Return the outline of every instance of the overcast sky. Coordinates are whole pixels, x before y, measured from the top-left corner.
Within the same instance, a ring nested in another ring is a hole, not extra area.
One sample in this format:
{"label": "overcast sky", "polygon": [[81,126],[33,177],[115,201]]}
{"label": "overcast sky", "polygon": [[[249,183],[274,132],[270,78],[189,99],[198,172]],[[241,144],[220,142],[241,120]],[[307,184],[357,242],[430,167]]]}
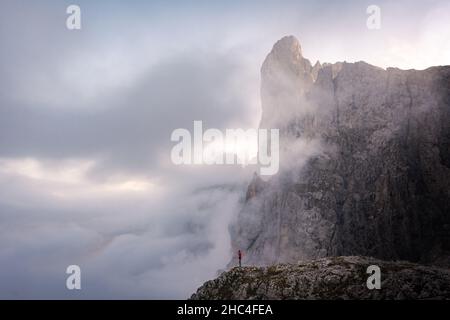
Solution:
{"label": "overcast sky", "polygon": [[[213,277],[230,260],[230,244],[227,226],[239,209],[239,202],[254,169],[236,166],[210,167],[178,167],[170,162],[170,133],[177,128],[192,128],[194,120],[201,120],[207,128],[256,128],[260,119],[259,68],[276,40],[291,33],[299,39],[305,56],[313,62],[364,61],[383,67],[418,68],[450,64],[450,6],[447,1],[310,1],[8,1],[1,1],[0,27],[0,298],[186,298],[204,281]],[[70,291],[65,288],[66,267],[73,264],[80,265],[82,272],[82,291]],[[66,8],[70,3],[81,6],[82,30],[70,31],[66,28]],[[381,7],[381,30],[368,30],[366,8],[370,3]]]}

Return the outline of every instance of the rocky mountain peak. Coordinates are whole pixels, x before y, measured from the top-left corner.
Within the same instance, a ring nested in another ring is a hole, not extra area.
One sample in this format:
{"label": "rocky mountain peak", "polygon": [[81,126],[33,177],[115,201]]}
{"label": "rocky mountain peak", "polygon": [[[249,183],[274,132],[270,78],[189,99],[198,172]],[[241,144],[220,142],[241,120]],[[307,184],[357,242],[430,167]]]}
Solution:
{"label": "rocky mountain peak", "polygon": [[286,36],[277,41],[274,45],[272,49],[271,53],[281,61],[298,60],[302,59],[302,51],[301,46],[297,38],[291,35],[290,36]]}
{"label": "rocky mountain peak", "polygon": [[303,58],[299,41],[294,36],[287,36],[278,41],[273,47],[263,63],[261,70],[262,79],[261,88],[263,116],[260,127],[281,127],[286,121],[284,119],[294,113],[297,108],[292,102],[302,100],[306,92],[310,90],[314,82],[311,63],[308,59]]}
{"label": "rocky mountain peak", "polygon": [[388,260],[399,259],[450,266],[450,66],[443,66],[420,70],[382,69],[363,62],[322,64],[315,77],[310,62],[302,56],[299,41],[290,36],[278,41],[263,63],[261,74],[262,117],[260,128],[280,128],[280,171],[257,192],[254,181],[250,186],[249,194],[235,225],[230,228],[233,250],[245,250],[248,263],[260,265],[342,255],[366,255]]}

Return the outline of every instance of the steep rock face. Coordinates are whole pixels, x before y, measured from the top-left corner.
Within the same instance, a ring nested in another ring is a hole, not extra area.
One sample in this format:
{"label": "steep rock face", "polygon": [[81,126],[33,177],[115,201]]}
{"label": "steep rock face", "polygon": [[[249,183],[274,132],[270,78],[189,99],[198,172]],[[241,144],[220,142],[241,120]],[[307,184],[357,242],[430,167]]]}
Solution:
{"label": "steep rock face", "polygon": [[388,260],[399,259],[450,266],[450,67],[434,67],[421,71],[390,68],[386,70],[361,62],[312,65],[302,55],[300,45],[294,37],[286,37],[277,42],[263,64],[261,91],[263,112],[260,127],[280,129],[280,172],[264,183],[264,187],[247,200],[234,225],[230,227],[233,250],[241,249],[244,253],[244,263],[258,265],[292,262],[329,256],[350,255],[372,256]]}
{"label": "steep rock face", "polygon": [[[283,299],[405,299],[450,299],[450,270],[433,267],[428,267],[406,262],[390,262],[382,261],[371,258],[351,256],[353,257],[343,257],[325,258],[304,263],[275,265],[268,267],[236,267],[227,272],[221,274],[217,279],[207,282],[202,286],[190,298],[195,300],[210,299],[231,299],[235,300],[268,299],[272,300]],[[367,280],[369,276],[366,269],[373,264],[380,268],[380,289],[369,290],[367,286]]]}

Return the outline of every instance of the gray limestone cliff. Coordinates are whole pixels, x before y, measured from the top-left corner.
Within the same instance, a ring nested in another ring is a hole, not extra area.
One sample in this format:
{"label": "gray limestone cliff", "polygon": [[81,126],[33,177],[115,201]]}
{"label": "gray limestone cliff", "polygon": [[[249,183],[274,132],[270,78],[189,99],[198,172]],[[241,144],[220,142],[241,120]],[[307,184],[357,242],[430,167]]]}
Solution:
{"label": "gray limestone cliff", "polygon": [[243,250],[245,265],[269,265],[277,263],[291,263],[330,256],[356,255],[377,257],[386,260],[399,259],[446,266],[450,266],[450,66],[432,67],[425,70],[402,70],[395,68],[382,69],[363,62],[312,65],[302,54],[299,42],[292,35],[277,42],[263,64],[261,74],[262,117],[260,128],[280,128],[280,172],[264,182],[258,177],[250,184],[245,203],[230,229],[233,251]]}

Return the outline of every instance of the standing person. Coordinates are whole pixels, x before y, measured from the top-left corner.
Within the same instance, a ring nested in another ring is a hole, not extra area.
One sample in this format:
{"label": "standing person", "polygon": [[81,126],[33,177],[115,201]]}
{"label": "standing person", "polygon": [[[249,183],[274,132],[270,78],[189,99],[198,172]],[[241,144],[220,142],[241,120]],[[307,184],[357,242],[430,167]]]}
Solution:
{"label": "standing person", "polygon": [[242,254],[240,248],[238,251],[239,266],[240,268],[241,266]]}

